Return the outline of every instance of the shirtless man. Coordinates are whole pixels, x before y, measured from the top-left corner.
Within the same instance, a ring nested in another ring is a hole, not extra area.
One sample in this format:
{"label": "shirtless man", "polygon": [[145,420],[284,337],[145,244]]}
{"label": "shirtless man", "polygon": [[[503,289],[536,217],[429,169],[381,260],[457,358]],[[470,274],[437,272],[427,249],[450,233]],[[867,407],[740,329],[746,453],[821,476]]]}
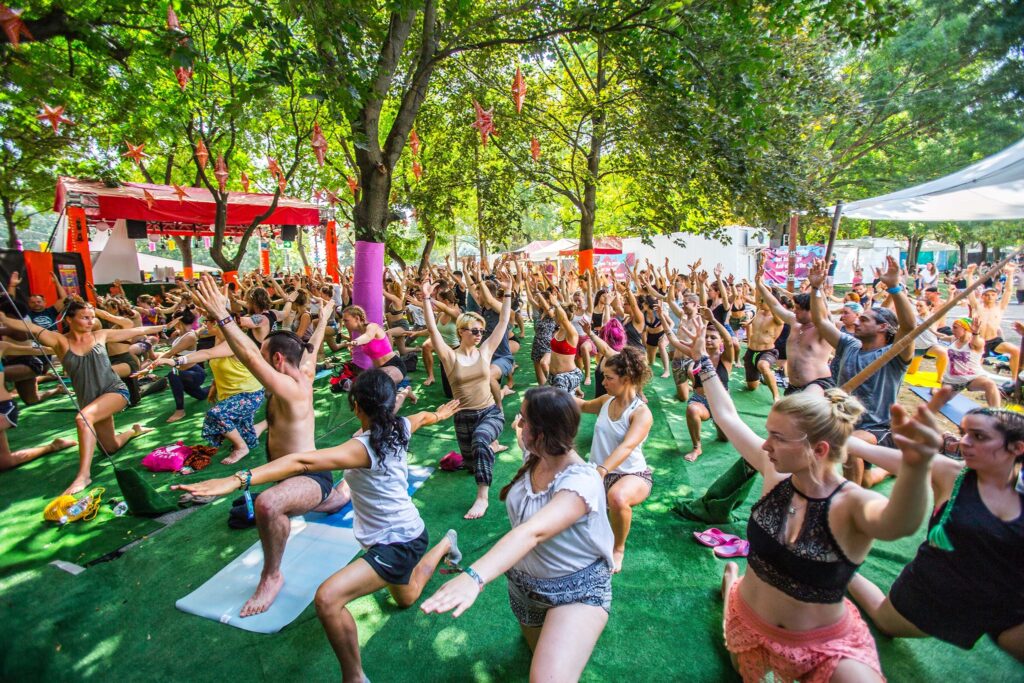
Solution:
{"label": "shirtless man", "polygon": [[774,344],[787,321],[779,317],[767,303],[759,288],[755,295],[756,313],[747,326],[747,350],[743,357],[744,371],[747,389],[753,391],[757,389],[762,381],[769,387],[772,395],[773,403],[779,399],[779,391],[772,365],[780,359]]}
{"label": "shirtless man", "polygon": [[[670,313],[674,313],[679,321],[675,328],[676,335],[685,335],[691,337],[696,334],[698,321],[702,322],[698,311],[700,304],[699,296],[691,291],[683,295],[681,305],[677,305],[673,298],[668,297],[661,304],[662,320],[671,320]],[[685,404],[689,402],[690,372],[693,361],[680,350],[674,347],[670,364],[673,378],[676,385],[678,400]]]}
{"label": "shirtless man", "polygon": [[828,360],[832,354],[832,346],[819,335],[811,315],[811,298],[809,294],[799,294],[794,297],[795,308],[791,312],[781,304],[763,282],[763,267],[760,267],[755,277],[755,284],[762,301],[767,305],[776,319],[791,326],[791,330],[786,344],[787,362],[787,371],[789,385],[783,394],[788,395],[807,390],[822,396],[827,389],[835,386]]}
{"label": "shirtless man", "polygon": [[[979,333],[985,342],[983,357],[992,354],[1007,354],[1010,358],[1011,377],[1016,381],[1018,376],[1020,360],[1019,347],[1003,340],[1001,325],[1003,315],[1014,295],[1013,286],[1005,286],[1001,300],[994,289],[985,289],[980,298],[974,290],[968,297],[973,319],[977,324]],[[1012,282],[1017,265],[1011,261],[1004,269],[1008,282]],[[970,264],[967,270],[967,278],[968,286],[976,280],[976,264]]]}
{"label": "shirtless man", "polygon": [[[316,449],[314,434],[313,379],[315,372],[316,350],[322,343],[329,316],[322,314],[308,345],[290,331],[269,332],[259,347],[228,313],[229,300],[209,275],[203,274],[195,297],[222,329],[226,341],[236,356],[266,388],[267,408],[267,459],[273,460],[294,452],[312,451]],[[240,616],[245,617],[264,612],[269,608],[283,586],[284,578],[280,571],[280,564],[290,532],[290,516],[311,512],[335,512],[349,502],[351,494],[344,480],[335,488],[330,471],[304,474],[289,478],[260,493],[254,504],[255,519],[264,553],[264,562],[259,583],[254,593],[241,609]],[[323,310],[329,310],[329,302],[322,302]],[[245,477],[244,471],[235,476]]]}

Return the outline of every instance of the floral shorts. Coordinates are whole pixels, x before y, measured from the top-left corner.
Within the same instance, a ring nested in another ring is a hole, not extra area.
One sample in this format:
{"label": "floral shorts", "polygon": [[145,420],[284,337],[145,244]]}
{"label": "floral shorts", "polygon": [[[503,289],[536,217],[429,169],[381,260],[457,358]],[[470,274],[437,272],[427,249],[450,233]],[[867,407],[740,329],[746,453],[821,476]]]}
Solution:
{"label": "floral shorts", "polygon": [[511,610],[524,627],[537,628],[542,627],[548,609],[570,604],[582,604],[599,607],[610,613],[612,596],[611,571],[603,558],[584,568],[566,576],[553,578],[537,578],[513,568],[506,572]]}

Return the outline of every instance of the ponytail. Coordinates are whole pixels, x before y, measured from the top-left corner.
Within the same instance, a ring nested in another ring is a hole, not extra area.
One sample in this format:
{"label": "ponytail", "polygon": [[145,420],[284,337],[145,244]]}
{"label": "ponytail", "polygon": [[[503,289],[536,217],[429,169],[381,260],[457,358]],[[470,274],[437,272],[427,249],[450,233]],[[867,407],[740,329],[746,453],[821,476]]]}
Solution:
{"label": "ponytail", "polygon": [[931,547],[942,550],[952,552],[954,549],[953,545],[946,532],[945,527],[952,513],[953,507],[961,488],[964,479],[970,468],[964,467],[960,472],[955,481],[949,498],[944,507],[938,523],[930,530],[927,536],[928,543]]}

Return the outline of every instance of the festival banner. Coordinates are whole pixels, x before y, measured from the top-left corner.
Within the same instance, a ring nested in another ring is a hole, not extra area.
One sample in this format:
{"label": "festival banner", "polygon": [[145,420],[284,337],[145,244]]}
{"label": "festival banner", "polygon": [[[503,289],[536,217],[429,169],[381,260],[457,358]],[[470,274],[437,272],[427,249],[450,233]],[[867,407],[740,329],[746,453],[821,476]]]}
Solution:
{"label": "festival banner", "polygon": [[77,268],[72,264],[57,264],[57,272],[61,285],[69,296],[73,296],[84,297],[81,285],[79,281]]}
{"label": "festival banner", "polygon": [[[779,248],[767,248],[761,251],[765,261],[765,280],[767,284],[785,287],[787,282],[789,250],[783,246]],[[816,245],[798,246],[796,252],[795,280],[798,283],[805,279],[807,275],[813,260],[823,258],[825,254],[825,247]]]}
{"label": "festival banner", "polygon": [[609,275],[617,281],[628,280],[630,271],[636,263],[636,256],[632,253],[627,254],[594,254],[593,266],[598,275]]}

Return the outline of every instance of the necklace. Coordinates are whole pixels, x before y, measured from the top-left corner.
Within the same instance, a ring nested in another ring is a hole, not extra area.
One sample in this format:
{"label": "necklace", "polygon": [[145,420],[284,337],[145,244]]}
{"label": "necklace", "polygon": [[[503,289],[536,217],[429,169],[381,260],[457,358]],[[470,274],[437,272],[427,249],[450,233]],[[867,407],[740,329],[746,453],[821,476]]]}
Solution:
{"label": "necklace", "polygon": [[795,515],[797,511],[801,510],[805,506],[797,507],[796,507],[791,504],[788,507],[788,513],[791,517]]}

